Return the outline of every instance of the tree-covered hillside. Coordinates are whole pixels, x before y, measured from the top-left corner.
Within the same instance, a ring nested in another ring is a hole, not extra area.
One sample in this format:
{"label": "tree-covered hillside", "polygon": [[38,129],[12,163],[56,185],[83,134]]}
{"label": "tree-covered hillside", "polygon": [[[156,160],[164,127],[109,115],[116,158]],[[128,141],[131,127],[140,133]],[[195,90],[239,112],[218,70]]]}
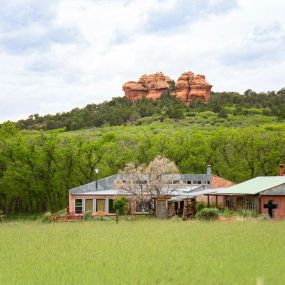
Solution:
{"label": "tree-covered hillside", "polygon": [[142,100],[132,103],[125,97],[114,98],[110,101],[99,104],[90,104],[83,108],[76,108],[69,112],[53,115],[39,116],[38,114],[32,115],[26,120],[21,120],[17,122],[17,127],[21,129],[41,129],[48,130],[60,128],[64,128],[67,130],[76,130],[84,128],[122,125],[135,122],[142,118],[154,116],[158,116],[162,122],[165,118],[181,119],[186,117],[193,116],[197,113],[205,111],[212,111],[216,113],[221,117],[226,117],[229,115],[241,115],[262,114],[266,116],[275,116],[280,120],[285,119],[285,88],[277,92],[257,93],[251,90],[247,90],[243,95],[233,92],[212,93],[208,104],[204,104],[199,101],[193,101],[188,107],[175,97],[165,94],[161,99],[154,101],[143,98]]}
{"label": "tree-covered hillside", "polygon": [[123,169],[127,162],[132,161],[137,164],[145,163],[150,161],[159,154],[163,155],[175,162],[182,173],[204,173],[207,163],[213,164],[213,173],[236,182],[260,175],[278,175],[278,164],[285,161],[285,123],[280,122],[274,117],[268,117],[261,115],[251,115],[231,116],[224,118],[211,111],[204,111],[193,117],[188,117],[182,120],[174,120],[166,118],[162,123],[159,117],[142,119],[133,125],[96,128],[69,132],[60,129],[52,131],[18,131],[12,123],[3,124],[0,129],[0,209],[5,209],[6,213],[26,213],[43,212],[49,210],[56,211],[68,205],[68,189],[92,181],[96,178],[95,167],[100,170],[100,178],[116,173],[119,169]]}
{"label": "tree-covered hillside", "polygon": [[143,99],[133,104],[124,98],[119,98],[97,105],[89,105],[82,109],[76,109],[71,112],[41,117],[36,115],[27,120],[23,120],[16,123],[8,122],[0,125],[0,210],[4,209],[6,213],[32,213],[50,210],[55,211],[67,206],[69,189],[95,180],[95,167],[100,170],[100,178],[116,173],[129,162],[140,164],[149,162],[158,155],[162,155],[175,162],[182,173],[204,173],[207,164],[212,164],[214,173],[235,182],[239,182],[260,175],[278,175],[278,163],[285,161],[285,90],[275,93],[259,94],[248,90],[243,96],[236,93],[213,93],[208,105],[195,101],[189,107],[167,94],[157,101]]}

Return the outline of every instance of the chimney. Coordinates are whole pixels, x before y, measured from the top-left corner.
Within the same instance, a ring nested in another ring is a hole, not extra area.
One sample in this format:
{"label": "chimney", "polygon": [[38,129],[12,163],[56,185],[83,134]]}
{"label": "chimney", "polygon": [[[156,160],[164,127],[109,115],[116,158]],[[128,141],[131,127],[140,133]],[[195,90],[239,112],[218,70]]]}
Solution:
{"label": "chimney", "polygon": [[207,165],[207,174],[210,175],[211,175],[211,165],[209,165],[211,164]]}
{"label": "chimney", "polygon": [[280,176],[284,176],[284,164],[280,164],[279,166]]}

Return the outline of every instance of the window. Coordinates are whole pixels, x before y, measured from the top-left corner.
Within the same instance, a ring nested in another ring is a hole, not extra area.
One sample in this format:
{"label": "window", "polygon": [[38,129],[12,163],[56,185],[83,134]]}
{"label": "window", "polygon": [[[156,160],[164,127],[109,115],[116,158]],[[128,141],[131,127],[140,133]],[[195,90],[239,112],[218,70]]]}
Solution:
{"label": "window", "polygon": [[207,181],[207,184],[210,185],[212,183],[209,181]]}
{"label": "window", "polygon": [[193,181],[193,184],[198,184],[197,181]]}
{"label": "window", "polygon": [[93,213],[93,199],[86,199],[85,202],[85,212],[88,212]]}
{"label": "window", "polygon": [[116,213],[116,209],[115,211],[113,204],[114,200],[113,199],[109,199],[109,213]]}
{"label": "window", "polygon": [[192,181],[187,181],[187,184],[192,184]]}
{"label": "window", "polygon": [[83,207],[82,199],[75,199],[75,213],[78,214],[82,213],[83,209],[82,205]]}
{"label": "window", "polygon": [[202,184],[202,181],[198,181],[198,184]]}
{"label": "window", "polygon": [[179,184],[181,182],[179,180],[175,180],[174,179],[173,184]]}
{"label": "window", "polygon": [[96,210],[99,211],[105,212],[105,199],[96,199]]}

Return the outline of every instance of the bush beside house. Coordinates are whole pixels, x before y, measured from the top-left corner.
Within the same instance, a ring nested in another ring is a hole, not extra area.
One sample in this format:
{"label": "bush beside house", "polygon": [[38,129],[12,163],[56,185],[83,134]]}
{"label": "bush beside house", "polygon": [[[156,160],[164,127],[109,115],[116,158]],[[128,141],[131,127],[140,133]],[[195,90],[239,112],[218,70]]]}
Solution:
{"label": "bush beside house", "polygon": [[219,210],[216,208],[203,208],[202,210],[197,213],[195,217],[200,220],[214,220],[218,219],[219,215]]}

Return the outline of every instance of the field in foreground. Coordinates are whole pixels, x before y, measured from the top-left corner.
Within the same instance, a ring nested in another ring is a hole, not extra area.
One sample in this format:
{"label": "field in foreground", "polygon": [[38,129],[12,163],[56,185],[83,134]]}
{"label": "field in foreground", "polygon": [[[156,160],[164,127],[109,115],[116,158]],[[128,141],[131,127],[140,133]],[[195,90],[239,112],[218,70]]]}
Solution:
{"label": "field in foreground", "polygon": [[0,284],[155,284],[257,284],[257,279],[264,280],[259,284],[285,284],[284,256],[285,250],[285,222],[214,222],[206,223],[195,221],[186,222],[169,220],[165,221],[157,220],[140,220],[138,221],[122,221],[117,225],[113,221],[103,222],[91,222],[56,224],[45,224],[38,222],[19,222],[0,224]]}

